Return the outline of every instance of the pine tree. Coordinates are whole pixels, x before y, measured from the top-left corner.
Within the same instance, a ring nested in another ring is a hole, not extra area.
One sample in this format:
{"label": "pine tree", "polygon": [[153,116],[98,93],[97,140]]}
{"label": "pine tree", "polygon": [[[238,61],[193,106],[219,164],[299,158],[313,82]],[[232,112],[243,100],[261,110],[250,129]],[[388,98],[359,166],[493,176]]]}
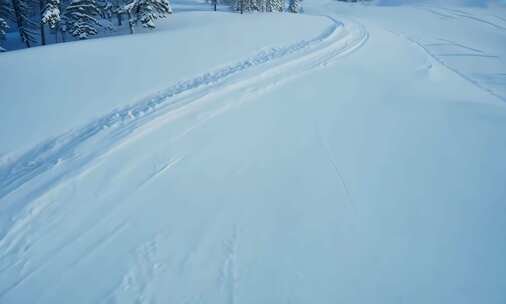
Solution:
{"label": "pine tree", "polygon": [[45,29],[45,25],[42,20],[43,18],[44,11],[46,6],[46,0],[38,0],[40,17],[39,23],[40,31],[40,38],[41,45],[45,45],[46,44]]}
{"label": "pine tree", "polygon": [[4,40],[5,39],[6,31],[9,27],[7,23],[7,21],[0,17],[0,40]]}
{"label": "pine tree", "polygon": [[302,11],[302,0],[289,0],[289,2],[288,11],[292,13],[301,13]]}
{"label": "pine tree", "polygon": [[[7,31],[8,27],[7,21],[0,17],[0,41],[2,41],[5,39],[6,29]],[[5,50],[0,43],[0,52],[6,51]]]}
{"label": "pine tree", "polygon": [[14,19],[14,13],[11,4],[10,0],[0,0],[0,18],[1,18],[5,21],[9,20],[13,21]]}
{"label": "pine tree", "polygon": [[60,1],[58,0],[49,0],[45,7],[43,11],[42,18],[42,22],[43,24],[47,24],[50,28],[51,29],[56,29],[61,19],[60,12]]}
{"label": "pine tree", "polygon": [[112,0],[112,11],[113,15],[116,15],[117,20],[117,24],[118,26],[122,26],[123,22],[123,15],[125,12],[123,8],[125,3],[125,1],[123,0]]}
{"label": "pine tree", "polygon": [[248,11],[251,12],[256,12],[260,11],[260,1],[256,0],[248,0]]}
{"label": "pine tree", "polygon": [[266,11],[269,12],[283,12],[285,3],[284,4],[284,0],[267,0],[266,3]]}
{"label": "pine tree", "polygon": [[14,14],[15,20],[21,40],[29,47],[36,42],[36,30],[37,26],[30,18],[31,13],[31,9],[30,4],[28,0],[12,0],[12,6]]}
{"label": "pine tree", "polygon": [[114,4],[113,0],[97,0],[97,4],[100,11],[100,14],[102,18],[101,22],[101,26],[107,30],[112,31],[116,28],[115,27],[111,21],[112,17],[116,12],[115,4]]}
{"label": "pine tree", "polygon": [[244,0],[236,0],[232,2],[232,10],[239,12],[242,14],[244,10],[243,11],[244,4],[243,6]]}
{"label": "pine tree", "polygon": [[233,8],[234,10],[242,13],[247,12],[261,11],[262,9],[262,1],[260,0],[236,0]]}
{"label": "pine tree", "polygon": [[139,22],[145,27],[152,29],[156,27],[154,21],[157,19],[166,17],[173,12],[169,0],[135,0],[125,6],[123,10],[129,15],[129,19],[130,30],[132,34],[134,31],[134,26]]}
{"label": "pine tree", "polygon": [[100,17],[100,11],[96,4],[95,0],[72,0],[70,4],[65,9],[62,20],[64,24],[62,30],[68,32],[73,36],[79,39],[85,39],[98,33],[97,27],[100,27],[100,22],[96,17]]}
{"label": "pine tree", "polygon": [[110,20],[112,17],[114,13],[114,5],[112,0],[98,0],[97,3],[97,5],[100,11],[100,14],[102,18]]}
{"label": "pine tree", "polygon": [[[8,2],[4,0],[0,0],[0,42],[5,40],[5,38],[6,32],[9,27],[7,21],[8,20],[12,20],[13,12],[11,7]],[[5,50],[0,43],[0,52],[6,51]]]}
{"label": "pine tree", "polygon": [[261,12],[265,12],[266,10],[266,0],[257,0],[256,3],[257,6],[259,11]]}
{"label": "pine tree", "polygon": [[101,19],[100,17],[98,20],[101,28],[102,28],[109,31],[113,31],[115,28],[111,20],[115,12],[114,11],[114,5],[112,0],[96,0],[97,7],[99,10]]}

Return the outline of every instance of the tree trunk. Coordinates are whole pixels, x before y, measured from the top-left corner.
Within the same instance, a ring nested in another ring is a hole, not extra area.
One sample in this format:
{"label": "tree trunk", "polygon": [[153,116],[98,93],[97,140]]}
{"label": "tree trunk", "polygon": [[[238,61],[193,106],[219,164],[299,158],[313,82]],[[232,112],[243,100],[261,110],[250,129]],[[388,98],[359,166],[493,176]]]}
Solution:
{"label": "tree trunk", "polygon": [[25,42],[27,48],[30,48],[30,44],[28,40],[23,37],[22,30],[23,26],[22,17],[20,9],[16,0],[12,0],[12,6],[14,10],[16,20],[16,24],[18,28],[19,35],[22,42]]}
{"label": "tree trunk", "polygon": [[39,0],[40,14],[41,19],[40,22],[40,31],[41,41],[41,45],[45,45],[46,44],[44,24],[42,21],[42,17],[45,5],[44,0]]}
{"label": "tree trunk", "polygon": [[219,0],[213,0],[214,6],[214,11],[217,11],[217,1]]}
{"label": "tree trunk", "polygon": [[122,15],[121,13],[117,13],[117,16],[118,26],[122,26]]}
{"label": "tree trunk", "polygon": [[45,31],[44,28],[45,26],[42,22],[40,23],[41,45],[46,45]]}
{"label": "tree trunk", "polygon": [[132,21],[132,19],[131,12],[128,12],[128,16],[129,20],[128,20],[130,32],[130,34],[134,34],[134,25]]}

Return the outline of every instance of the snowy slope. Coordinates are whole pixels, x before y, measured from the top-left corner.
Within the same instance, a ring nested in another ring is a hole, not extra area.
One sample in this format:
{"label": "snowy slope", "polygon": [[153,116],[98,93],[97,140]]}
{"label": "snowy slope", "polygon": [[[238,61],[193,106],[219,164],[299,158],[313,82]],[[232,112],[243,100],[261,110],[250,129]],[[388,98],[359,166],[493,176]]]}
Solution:
{"label": "snowy slope", "polygon": [[[0,112],[2,127],[0,131],[0,155],[27,148],[49,136],[56,136],[72,128],[78,127],[117,108],[132,104],[143,98],[150,97],[176,83],[256,55],[260,51],[295,43],[306,37],[313,38],[333,24],[323,18],[305,17],[306,25],[299,31],[292,31],[293,24],[300,22],[298,16],[285,16],[286,22],[273,26],[277,19],[274,15],[252,16],[241,16],[234,14],[196,12],[191,14],[183,13],[176,14],[161,24],[158,32],[108,38],[108,42],[98,39],[54,45],[43,48],[35,48],[1,54],[0,63],[3,72],[10,77],[1,80],[0,100],[11,105]],[[238,27],[245,31],[269,32],[269,35],[258,35],[257,40],[238,33]],[[17,136],[9,136],[11,128],[16,128]],[[25,118],[25,124],[19,124],[19,117]]]}
{"label": "snowy slope", "polygon": [[[55,58],[69,53],[67,47],[83,53],[83,68],[62,72],[68,92],[43,88],[25,103],[10,85],[1,88],[0,93],[18,102],[2,102],[2,153],[8,154],[0,163],[0,303],[398,303],[503,303],[506,299],[506,186],[506,111],[504,86],[506,33],[494,16],[502,10],[469,6],[444,7],[431,3],[390,7],[351,5],[322,0],[305,3],[306,15],[326,15],[321,17],[283,15],[243,16],[228,14],[189,13],[172,22],[189,26],[137,37],[111,38],[0,55],[1,68],[52,52]],[[97,46],[115,53],[122,48],[117,65],[129,72],[115,75],[129,85],[77,91],[80,85],[90,86],[109,80],[111,73],[94,73],[94,77],[79,78],[88,65],[102,66],[93,51]],[[142,57],[142,64],[131,66],[124,64],[140,57],[126,46],[159,45],[151,56]],[[41,73],[53,65],[42,60],[43,68],[18,72],[17,77]],[[266,26],[246,38],[234,35],[238,28],[249,29]],[[147,65],[136,81],[127,81],[133,69]],[[232,38],[205,37],[228,30]],[[196,19],[205,21],[200,28],[188,25]],[[188,35],[203,35],[188,43]],[[173,38],[161,45],[161,36]],[[201,58],[204,46],[210,58]]]}

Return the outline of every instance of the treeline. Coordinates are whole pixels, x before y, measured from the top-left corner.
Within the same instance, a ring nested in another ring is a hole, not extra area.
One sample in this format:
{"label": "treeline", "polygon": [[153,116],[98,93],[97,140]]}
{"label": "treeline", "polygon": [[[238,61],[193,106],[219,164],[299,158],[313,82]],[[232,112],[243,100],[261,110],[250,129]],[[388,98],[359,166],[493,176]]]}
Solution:
{"label": "treeline", "polygon": [[[233,9],[241,13],[248,12],[281,12],[285,11],[285,0],[234,0],[232,6]],[[289,0],[288,3],[287,11],[293,13],[300,13],[302,10],[302,0]],[[215,5],[217,0],[213,0]]]}
{"label": "treeline", "polygon": [[[45,45],[47,41],[47,33],[52,33],[56,42],[65,41],[66,35],[70,35],[76,39],[85,39],[96,34],[101,30],[112,30],[117,26],[122,26],[125,18],[133,34],[135,25],[140,24],[153,29],[155,19],[166,17],[172,13],[170,2],[166,0],[134,0],[126,2],[127,0],[6,0],[0,0],[0,38],[4,38],[10,22],[16,26],[21,41],[28,47],[36,45]],[[113,18],[117,20],[114,25]]]}
{"label": "treeline", "polygon": [[[138,24],[148,28],[155,28],[155,21],[160,18],[164,18],[173,13],[169,0],[0,0],[0,42],[4,40],[9,25],[14,25],[21,40],[28,48],[37,45],[46,45],[50,33],[53,38],[52,42],[64,42],[69,35],[75,39],[85,39],[97,34],[100,30],[111,31],[127,23],[130,31],[133,35]],[[285,10],[285,0],[222,0],[234,10],[241,13],[258,11],[259,12],[281,12]],[[295,13],[301,12],[301,0],[289,0],[287,11]],[[219,0],[210,0],[215,10]],[[0,52],[4,50],[0,43]]]}

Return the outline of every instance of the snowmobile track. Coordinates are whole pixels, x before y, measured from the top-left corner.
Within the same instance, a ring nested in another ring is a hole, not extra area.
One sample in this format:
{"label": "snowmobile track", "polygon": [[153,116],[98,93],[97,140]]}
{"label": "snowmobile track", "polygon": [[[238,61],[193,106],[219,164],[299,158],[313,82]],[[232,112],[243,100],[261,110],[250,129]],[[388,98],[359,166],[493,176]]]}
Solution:
{"label": "snowmobile track", "polygon": [[[318,36],[310,40],[303,40],[288,46],[263,50],[253,56],[241,61],[175,84],[163,91],[128,107],[116,110],[84,126],[38,144],[22,154],[13,156],[4,156],[0,161],[0,199],[4,198],[28,182],[49,171],[58,168],[58,172],[52,172],[51,177],[30,192],[40,196],[49,184],[53,185],[74,172],[65,167],[80,168],[109,151],[113,146],[137,129],[158,117],[181,109],[210,94],[216,94],[217,90],[228,90],[241,89],[246,83],[250,86],[263,78],[275,76],[291,79],[296,75],[327,65],[335,58],[350,53],[365,43],[368,37],[368,33],[363,26],[355,22],[342,23],[330,17],[326,16],[331,22],[329,28]],[[99,151],[85,152],[78,150],[82,145],[92,140],[96,146],[102,147]],[[74,162],[74,166],[64,166],[69,161]],[[96,140],[102,145],[97,145]]]}

